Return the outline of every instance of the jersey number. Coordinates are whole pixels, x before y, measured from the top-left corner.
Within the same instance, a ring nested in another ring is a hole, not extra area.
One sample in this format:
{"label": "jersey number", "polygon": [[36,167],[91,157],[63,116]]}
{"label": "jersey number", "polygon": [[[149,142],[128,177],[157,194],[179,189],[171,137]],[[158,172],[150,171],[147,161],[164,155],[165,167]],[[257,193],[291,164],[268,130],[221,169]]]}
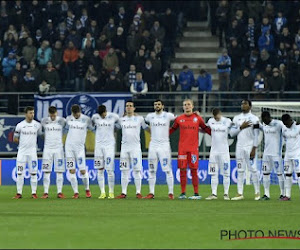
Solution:
{"label": "jersey number", "polygon": [[289,166],[287,165],[285,166],[284,167],[284,171],[287,172],[288,172],[289,168]]}
{"label": "jersey number", "polygon": [[210,172],[214,173],[215,171],[215,167],[210,167]]}
{"label": "jersey number", "polygon": [[73,162],[67,162],[67,168],[72,168],[73,166]]}
{"label": "jersey number", "polygon": [[262,166],[262,171],[267,171],[267,166],[265,165]]}
{"label": "jersey number", "polygon": [[17,169],[18,167],[18,172],[22,172],[23,170],[23,166],[18,166]]}
{"label": "jersey number", "polygon": [[43,164],[42,167],[42,169],[48,170],[49,168],[49,164]]}

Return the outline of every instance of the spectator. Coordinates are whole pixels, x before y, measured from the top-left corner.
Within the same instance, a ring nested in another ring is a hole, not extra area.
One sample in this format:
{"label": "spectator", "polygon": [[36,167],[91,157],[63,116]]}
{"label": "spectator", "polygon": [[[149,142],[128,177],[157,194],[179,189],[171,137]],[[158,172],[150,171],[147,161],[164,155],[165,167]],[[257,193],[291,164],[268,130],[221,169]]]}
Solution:
{"label": "spectator", "polygon": [[145,95],[148,91],[148,87],[147,83],[143,81],[142,73],[141,72],[137,72],[136,75],[136,80],[135,82],[131,84],[130,88],[130,92],[135,95]]}
{"label": "spectator", "polygon": [[92,48],[95,48],[95,41],[93,37],[92,37],[90,33],[87,33],[85,38],[82,39],[82,49],[85,49],[86,47],[87,41],[91,41],[90,42],[92,46]]}
{"label": "spectator", "polygon": [[134,59],[133,62],[134,65],[136,65],[137,71],[141,71],[143,68],[145,64],[146,59],[145,58],[145,51],[143,49],[139,49],[138,54]]}
{"label": "spectator", "polygon": [[50,86],[46,81],[42,81],[42,82],[39,86],[39,93],[40,95],[44,95],[50,92]]}
{"label": "spectator", "polygon": [[226,0],[222,0],[221,2],[220,0],[219,6],[216,11],[217,23],[218,28],[219,32],[219,47],[223,47],[223,31],[225,35],[227,32],[228,9],[228,3]]}
{"label": "spectator", "polygon": [[[64,73],[62,68],[63,62],[63,52],[62,45],[61,41],[56,41],[54,47],[52,55],[51,63],[52,61],[53,66],[56,70],[59,75],[60,80],[63,81],[64,81]],[[61,88],[61,86],[56,86],[59,88]]]}
{"label": "spectator", "polygon": [[97,24],[97,21],[93,19],[94,20],[91,20],[90,26],[86,29],[88,30],[86,31],[90,33],[92,37],[97,38],[99,37],[100,33],[99,28]]}
{"label": "spectator", "polygon": [[261,92],[265,90],[266,85],[263,75],[261,73],[257,73],[256,75],[256,79],[255,79],[253,87],[253,91],[257,92]]}
{"label": "spectator", "polygon": [[87,59],[86,59],[83,51],[81,50],[79,53],[79,57],[77,61],[75,61],[76,74],[75,83],[75,91],[85,91],[85,75],[87,71],[88,66]]}
{"label": "spectator", "polygon": [[118,65],[116,68],[115,66],[114,73],[115,71],[116,78],[120,83],[121,88],[119,89],[123,91],[123,90],[126,91],[129,89],[125,87],[127,86],[124,86],[124,77],[121,71],[120,72],[120,68]]}
{"label": "spectator", "polygon": [[[65,42],[68,44],[69,41],[72,41],[74,45],[77,49],[80,49],[81,47],[81,37],[78,33],[75,28],[72,28],[70,31],[69,35],[66,38]],[[87,38],[82,38],[85,39]]]}
{"label": "spectator", "polygon": [[4,33],[4,40],[5,42],[8,38],[10,33],[11,34],[12,34],[13,37],[15,41],[18,41],[18,34],[16,29],[14,25],[10,24],[7,31]]}
{"label": "spectator", "polygon": [[37,29],[36,32],[36,34],[34,38],[33,39],[35,47],[40,47],[42,43],[42,42],[44,39],[43,34],[42,36],[42,31],[39,29]]}
{"label": "spectator", "polygon": [[270,55],[266,49],[264,49],[260,52],[260,56],[257,63],[257,69],[260,71],[264,70],[269,63],[272,67],[276,65],[276,60],[271,54]]}
{"label": "spectator", "polygon": [[117,29],[115,25],[114,18],[112,17],[110,17],[108,22],[103,29],[103,32],[109,40],[113,38],[116,35]]}
{"label": "spectator", "polygon": [[286,48],[285,49],[285,44],[282,42],[280,42],[279,47],[277,51],[277,60],[278,64],[284,63],[282,64],[287,64],[288,56],[288,52]]}
{"label": "spectator", "polygon": [[292,44],[294,40],[289,31],[288,27],[284,27],[282,31],[282,33],[279,38],[279,43],[284,43],[285,47],[288,51],[292,48]]}
{"label": "spectator", "polygon": [[165,42],[164,41],[165,35],[165,30],[164,28],[160,26],[160,22],[159,21],[155,21],[152,28],[151,27],[150,34],[161,43]]}
{"label": "spectator", "polygon": [[130,65],[130,68],[128,73],[126,73],[124,80],[125,80],[125,84],[127,88],[128,89],[129,89],[131,85],[135,82],[136,82],[136,69],[135,65],[131,64],[133,65]]}
{"label": "spectator", "polygon": [[123,86],[122,86],[120,81],[116,78],[116,72],[114,71],[113,70],[110,74],[109,78],[107,79],[106,84],[104,90],[106,91],[117,92],[122,90],[123,88]]}
{"label": "spectator", "polygon": [[131,31],[135,31],[137,35],[138,34],[142,34],[141,33],[143,29],[143,23],[141,21],[140,15],[136,14],[133,19],[133,21],[131,25],[130,26],[129,31],[131,34]]}
{"label": "spectator", "polygon": [[[190,92],[192,87],[193,86],[195,81],[193,72],[189,69],[187,65],[185,65],[183,66],[183,70],[179,75],[179,83],[181,87],[181,91],[183,91]],[[188,94],[184,95],[183,94],[183,98],[189,98],[190,95]]]}
{"label": "spectator", "polygon": [[247,50],[252,50],[256,47],[256,43],[258,35],[258,31],[253,18],[251,17],[248,18],[248,23],[246,33],[244,37],[244,40],[245,48],[247,48]]}
{"label": "spectator", "polygon": [[125,9],[122,5],[120,8],[119,6],[119,10],[117,14],[114,19],[117,26],[121,27],[126,30],[128,29],[128,16],[126,12],[125,13]]}
{"label": "spectator", "polygon": [[2,62],[3,74],[3,75],[6,79],[6,82],[10,76],[12,70],[15,68],[17,61],[15,57],[15,54],[11,52],[10,52],[7,57],[4,58]]}
{"label": "spectator", "polygon": [[289,74],[289,80],[287,86],[287,90],[291,91],[300,89],[299,88],[300,69],[300,53],[299,49],[295,49],[297,50],[292,51],[291,56],[290,54],[287,66],[287,67]]}
{"label": "spectator", "polygon": [[33,46],[33,42],[32,38],[27,38],[27,45],[23,47],[22,52],[22,54],[27,65],[28,64],[29,66],[30,61],[35,60],[36,60],[37,56],[37,50],[35,46]]}
{"label": "spectator", "polygon": [[24,74],[24,69],[23,69],[21,64],[20,61],[17,61],[15,67],[11,72],[11,75],[17,75],[19,82],[21,82],[23,78]]}
{"label": "spectator", "polygon": [[103,61],[103,65],[104,69],[108,72],[111,72],[115,67],[119,65],[118,56],[117,57],[115,50],[114,52],[114,48],[110,48],[107,55],[104,57]]}
{"label": "spectator", "polygon": [[35,61],[31,61],[30,63],[29,70],[31,72],[31,76],[35,78],[36,83],[39,84],[41,81],[41,74],[40,70],[36,67],[36,65]]}
{"label": "spectator", "polygon": [[75,18],[75,15],[74,15],[72,10],[70,9],[69,8],[67,12],[66,25],[68,30],[72,30],[71,29],[73,26]]}
{"label": "spectator", "polygon": [[68,48],[67,48],[64,50],[63,59],[65,65],[66,75],[66,84],[67,84],[69,88],[72,83],[72,85],[74,84],[75,76],[75,62],[78,58],[79,51],[75,48],[74,43],[70,41],[68,44]]}
{"label": "spectator", "polygon": [[229,91],[230,76],[231,68],[231,59],[228,55],[228,53],[227,49],[223,49],[222,51],[222,55],[218,58],[217,62],[217,66],[219,77],[220,85],[219,90],[224,91]]}
{"label": "spectator", "polygon": [[238,27],[238,21],[235,19],[233,19],[230,26],[227,30],[226,35],[226,44],[229,44],[231,39],[233,38],[237,39],[239,43],[241,42],[243,34],[241,29],[239,25]]}
{"label": "spectator", "polygon": [[[162,91],[166,91],[173,92],[177,90],[178,84],[178,80],[176,75],[171,68],[169,68],[164,72],[163,77]],[[173,97],[175,96],[171,96],[171,98]]]}
{"label": "spectator", "polygon": [[270,34],[270,29],[268,28],[263,28],[262,33],[258,40],[258,46],[260,51],[262,51],[264,49],[268,51],[269,52],[273,52],[274,48],[274,39],[273,35]]}
{"label": "spectator", "polygon": [[38,63],[41,68],[45,68],[48,61],[50,61],[52,56],[52,50],[49,46],[49,42],[46,40],[44,40],[41,45],[37,52],[37,57]]}
{"label": "spectator", "polygon": [[[211,74],[208,73],[205,69],[201,69],[199,73],[200,73],[195,84],[195,87],[198,87],[198,91],[203,92],[201,91],[210,92],[212,89],[212,78]],[[208,96],[203,94],[198,94],[198,107],[201,108],[202,106],[204,97],[206,98],[206,102],[208,100]]]}
{"label": "spectator", "polygon": [[151,91],[158,91],[159,89],[158,80],[159,76],[158,74],[152,66],[152,64],[150,60],[146,60],[145,66],[142,72],[144,81],[147,82],[148,90]]}
{"label": "spectator", "polygon": [[279,91],[283,92],[285,88],[285,86],[284,79],[280,76],[278,68],[273,68],[273,75],[268,81],[268,87],[269,91]]}
{"label": "spectator", "polygon": [[118,27],[117,30],[116,36],[113,37],[111,43],[112,41],[112,46],[115,48],[116,52],[125,51],[126,49],[126,37],[124,35],[124,29],[122,27]]}
{"label": "spectator", "polygon": [[[13,94],[9,94],[8,96],[7,94],[8,99],[7,112],[9,114],[17,115],[18,113],[18,103],[19,105],[18,99],[18,95]],[[7,86],[7,92],[19,92],[20,90],[20,83],[17,76],[16,75],[12,75],[10,78],[10,80]]]}
{"label": "spectator", "polygon": [[102,70],[102,66],[103,62],[101,58],[100,57],[99,52],[98,50],[94,50],[93,55],[89,60],[89,64],[92,64],[97,72],[100,72]]}
{"label": "spectator", "polygon": [[131,62],[133,58],[136,51],[137,51],[138,47],[138,36],[136,34],[135,30],[134,31],[133,29],[127,37],[126,42],[126,46],[129,57],[129,59]]}
{"label": "spectator", "polygon": [[87,72],[85,76],[86,82],[86,90],[91,92],[95,91],[100,90],[99,81],[99,77],[93,65],[89,65],[88,68]]}
{"label": "spectator", "polygon": [[159,76],[161,76],[161,72],[162,68],[161,60],[158,58],[157,57],[156,53],[155,51],[151,51],[150,55],[150,59],[153,66],[154,71],[158,73]]}
{"label": "spectator", "polygon": [[47,64],[47,68],[43,70],[42,75],[42,79],[46,81],[50,86],[51,89],[57,89],[58,86],[60,86],[60,81],[59,76],[51,61],[50,60]]}
{"label": "spectator", "polygon": [[254,83],[254,79],[253,78],[250,74],[250,70],[247,68],[245,68],[243,72],[243,74],[236,82],[234,88],[235,91],[252,91]]}
{"label": "spectator", "polygon": [[300,29],[298,29],[298,31],[295,37],[295,44],[296,44],[298,49],[300,49]]}
{"label": "spectator", "polygon": [[235,38],[231,38],[230,45],[228,51],[228,55],[230,56],[231,60],[231,72],[230,77],[231,82],[235,82],[240,75],[241,73],[241,68],[244,66],[241,64],[244,64],[243,52],[240,44],[238,44],[238,40]]}
{"label": "spectator", "polygon": [[285,25],[286,27],[287,21],[287,20],[284,16],[283,18],[283,14],[281,10],[280,9],[277,13],[277,16],[274,20],[274,26],[275,34],[278,36],[280,33],[281,35],[282,29]]}
{"label": "spectator", "polygon": [[21,91],[28,92],[35,92],[37,87],[35,79],[31,74],[31,72],[29,69],[27,72],[26,70],[25,77],[24,75],[22,84],[21,88]]}
{"label": "spectator", "polygon": [[165,46],[168,46],[173,47],[173,44],[176,38],[176,17],[174,13],[172,12],[171,8],[167,8],[163,16],[162,15],[161,23],[162,25],[165,29],[165,43],[164,41]]}

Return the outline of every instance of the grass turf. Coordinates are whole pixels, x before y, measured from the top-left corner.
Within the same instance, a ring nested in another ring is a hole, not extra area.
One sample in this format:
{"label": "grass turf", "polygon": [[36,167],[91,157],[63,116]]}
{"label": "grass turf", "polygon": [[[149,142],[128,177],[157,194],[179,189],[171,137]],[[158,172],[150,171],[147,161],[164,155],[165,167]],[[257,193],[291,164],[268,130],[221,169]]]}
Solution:
{"label": "grass turf", "polygon": [[[53,248],[90,248],[125,248],[129,249],[154,248],[235,248],[289,248],[299,248],[299,240],[265,239],[228,241],[220,239],[220,230],[273,230],[278,229],[299,230],[300,201],[298,187],[294,185],[292,195],[292,201],[288,202],[277,201],[279,186],[271,186],[271,201],[254,201],[253,186],[245,186],[245,201],[224,201],[221,192],[223,187],[219,187],[219,200],[210,201],[202,200],[168,200],[166,185],[157,185],[155,200],[137,200],[134,196],[134,186],[129,184],[129,191],[127,200],[97,200],[99,190],[97,186],[91,186],[93,197],[89,199],[84,198],[83,187],[80,186],[82,198],[75,200],[70,199],[72,194],[70,186],[64,186],[64,192],[68,198],[64,200],[57,200],[54,185],[50,189],[50,198],[46,200],[39,199],[35,200],[30,199],[30,186],[24,186],[23,199],[19,200],[10,199],[15,193],[15,186],[0,186],[0,248],[30,248],[34,249]],[[210,194],[210,185],[200,185],[200,193],[204,198]],[[233,185],[231,189],[230,196],[235,195],[237,186]],[[179,194],[180,186],[175,186],[175,194]],[[144,195],[148,190],[148,186],[143,186]],[[120,186],[116,186],[116,194],[120,193]],[[38,186],[38,192],[41,196],[42,187]],[[191,195],[191,185],[187,188]]]}

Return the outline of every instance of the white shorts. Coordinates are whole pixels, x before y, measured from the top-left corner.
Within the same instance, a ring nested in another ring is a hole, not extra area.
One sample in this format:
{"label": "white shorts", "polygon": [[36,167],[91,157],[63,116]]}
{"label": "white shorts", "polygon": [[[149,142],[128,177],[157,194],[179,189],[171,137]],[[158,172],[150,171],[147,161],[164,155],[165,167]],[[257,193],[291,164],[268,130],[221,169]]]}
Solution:
{"label": "white shorts", "polygon": [[77,162],[78,169],[81,170],[86,170],[86,160],[85,149],[84,147],[79,149],[79,148],[68,147],[67,144],[65,149],[66,161],[66,166],[67,170],[75,169]]}
{"label": "white shorts", "polygon": [[220,174],[224,176],[230,176],[230,157],[229,153],[221,154],[216,154],[212,153],[211,155],[210,153],[208,168],[208,174],[211,175],[217,175],[219,172],[220,169]]}
{"label": "white shorts", "polygon": [[142,170],[142,153],[141,148],[123,148],[125,147],[121,148],[120,157],[120,170],[129,170],[131,167],[133,170],[140,171]]}
{"label": "white shorts", "polygon": [[299,165],[300,159],[285,159],[284,162],[284,173],[287,174],[292,174],[293,172],[298,173],[300,173],[300,163]]}
{"label": "white shorts", "polygon": [[274,168],[274,172],[277,174],[283,174],[282,161],[281,157],[277,156],[263,155],[262,168],[263,175],[264,174],[270,174]]}
{"label": "white shorts", "polygon": [[115,166],[114,162],[115,156],[115,145],[112,145],[104,147],[98,146],[96,143],[95,147],[94,156],[94,168],[97,169],[101,169],[110,170],[114,171]]}
{"label": "white shorts", "polygon": [[245,172],[246,168],[247,167],[249,171],[253,172],[257,172],[257,152],[254,159],[250,159],[250,155],[252,148],[252,146],[247,146],[249,147],[237,147],[236,150],[236,158],[237,168],[238,172]]}
{"label": "white shorts", "polygon": [[18,153],[17,156],[16,166],[17,168],[17,174],[23,174],[25,170],[26,166],[27,165],[29,169],[29,173],[32,174],[37,174],[38,169],[38,165],[37,154],[35,153],[36,154],[27,155],[23,155]]}
{"label": "white shorts", "polygon": [[54,162],[54,171],[57,172],[65,172],[64,153],[63,148],[54,149],[50,149],[44,148],[43,154],[42,167],[42,171],[45,172],[52,172],[52,167]]}
{"label": "white shorts", "polygon": [[148,156],[148,167],[149,171],[155,171],[156,173],[158,166],[158,161],[160,162],[162,170],[165,172],[168,171],[172,171],[171,156],[171,151],[170,144],[159,145],[153,145],[150,141]]}

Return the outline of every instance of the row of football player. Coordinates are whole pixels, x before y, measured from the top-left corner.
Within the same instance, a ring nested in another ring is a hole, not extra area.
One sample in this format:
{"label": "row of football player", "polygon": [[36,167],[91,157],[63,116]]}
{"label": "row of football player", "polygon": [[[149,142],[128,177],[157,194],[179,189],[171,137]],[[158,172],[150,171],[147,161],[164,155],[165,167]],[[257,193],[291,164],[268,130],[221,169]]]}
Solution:
{"label": "row of football player", "polygon": [[[281,193],[280,197],[284,200],[290,200],[293,171],[299,173],[299,160],[300,156],[298,152],[300,141],[298,127],[288,114],[282,117],[283,122],[271,118],[269,112],[263,112],[262,117],[263,124],[259,124],[259,119],[251,113],[251,100],[242,100],[242,113],[234,117],[233,122],[229,119],[222,116],[221,111],[217,109],[213,109],[213,117],[205,124],[199,113],[193,112],[193,101],[189,99],[183,102],[184,114],[177,117],[170,113],[163,111],[164,106],[162,100],[154,101],[154,112],[147,115],[145,119],[141,116],[134,114],[135,109],[133,101],[126,102],[126,115],[120,118],[115,114],[106,111],[106,107],[102,105],[98,107],[98,113],[91,118],[81,113],[79,105],[72,105],[72,114],[65,119],[57,116],[57,111],[55,107],[49,107],[49,117],[43,119],[41,124],[34,120],[34,108],[28,107],[25,111],[25,120],[17,125],[13,139],[20,144],[17,157],[17,195],[13,198],[21,198],[24,179],[24,170],[27,163],[31,174],[32,197],[37,198],[36,192],[37,186],[37,164],[36,143],[38,134],[44,133],[45,139],[42,168],[44,175],[44,194],[41,198],[48,198],[51,171],[53,164],[57,177],[57,188],[58,198],[65,198],[62,192],[63,174],[65,170],[62,136],[65,127],[68,131],[65,147],[66,167],[70,174],[70,180],[74,193],[73,198],[78,198],[78,184],[75,170],[76,162],[82,176],[82,180],[86,190],[86,197],[91,197],[89,186],[89,178],[85,163],[85,142],[87,129],[96,130],[95,157],[94,166],[98,171],[98,181],[101,193],[99,198],[106,198],[104,175],[104,170],[107,170],[109,191],[108,198],[114,198],[114,168],[115,142],[114,131],[115,127],[122,129],[122,136],[120,162],[122,194],[115,198],[126,198],[130,168],[132,168],[136,190],[136,197],[141,199],[141,181],[142,159],[140,140],[140,128],[151,131],[151,139],[149,147],[149,194],[143,198],[153,199],[155,187],[157,166],[159,160],[166,175],[170,199],[174,199],[173,188],[174,179],[172,171],[169,135],[179,128],[180,134],[178,156],[178,166],[180,170],[180,176],[181,190],[180,199],[186,199],[187,165],[191,170],[194,193],[189,199],[201,199],[198,190],[198,134],[200,128],[212,136],[212,144],[209,162],[209,173],[211,177],[212,195],[206,198],[207,200],[217,199],[218,173],[223,174],[224,192],[224,199],[229,201],[230,167],[229,146],[227,141],[228,133],[232,136],[238,136],[236,152],[238,171],[238,195],[231,200],[244,200],[243,193],[244,173],[247,165],[251,171],[255,192],[255,201],[260,199],[258,175],[256,163],[256,150],[258,142],[258,129],[262,129],[265,136],[265,147],[263,159],[263,181],[265,189],[265,194],[262,199],[269,199],[270,173],[274,167],[278,175]],[[281,162],[282,134],[287,143],[284,168],[285,174],[284,178]],[[173,125],[170,129],[170,121],[174,121]]]}

